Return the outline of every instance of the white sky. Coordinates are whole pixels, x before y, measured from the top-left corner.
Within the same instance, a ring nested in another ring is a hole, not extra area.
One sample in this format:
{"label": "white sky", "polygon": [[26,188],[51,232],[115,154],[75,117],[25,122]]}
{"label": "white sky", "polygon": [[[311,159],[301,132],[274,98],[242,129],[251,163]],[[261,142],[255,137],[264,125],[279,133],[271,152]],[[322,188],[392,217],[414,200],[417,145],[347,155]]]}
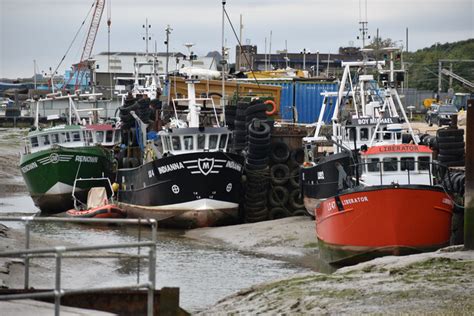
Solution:
{"label": "white sky", "polygon": [[[251,44],[258,45],[258,52],[264,52],[265,37],[269,43],[272,30],[272,52],[284,49],[286,39],[289,52],[298,52],[305,48],[313,52],[317,50],[323,53],[336,52],[340,46],[348,46],[351,41],[357,46],[361,45],[356,38],[359,33],[359,1],[362,2],[362,19],[365,15],[364,0],[228,0],[226,8],[237,32],[239,32],[239,18],[243,15],[243,42],[249,39]],[[33,76],[33,60],[36,60],[40,72],[57,66],[90,8],[94,0],[0,0],[0,77],[12,78]],[[158,51],[164,51],[165,26],[169,23],[173,29],[170,42],[171,50],[186,52],[185,43],[195,43],[194,52],[201,55],[214,50],[221,51],[221,38],[222,0],[112,0],[111,5],[112,26],[111,31],[111,51],[145,51],[143,23],[146,17],[151,25],[152,40],[150,50],[154,49],[154,41],[157,41]],[[409,27],[409,47],[410,51],[430,46],[437,42],[445,43],[474,38],[474,0],[367,0],[367,15],[369,34],[375,36],[378,27],[383,38],[387,37],[405,42],[405,29]],[[79,61],[89,20],[59,70],[60,75],[74,63]],[[102,18],[93,53],[107,51],[107,7]],[[236,40],[227,22],[225,36],[234,61]]]}

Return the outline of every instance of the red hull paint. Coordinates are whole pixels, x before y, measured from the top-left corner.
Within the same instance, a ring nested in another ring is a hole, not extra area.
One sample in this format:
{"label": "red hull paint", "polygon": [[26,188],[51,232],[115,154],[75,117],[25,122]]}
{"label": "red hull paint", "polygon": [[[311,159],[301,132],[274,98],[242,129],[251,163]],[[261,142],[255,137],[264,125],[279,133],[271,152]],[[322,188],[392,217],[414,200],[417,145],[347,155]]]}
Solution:
{"label": "red hull paint", "polygon": [[[335,250],[337,254],[326,255],[322,253],[322,257],[331,258],[332,263],[340,261],[352,256],[372,252],[383,252],[382,249],[388,250],[389,254],[399,254],[400,249],[411,249],[420,251],[449,244],[453,204],[448,195],[442,191],[437,189],[417,186],[412,188],[400,187],[387,187],[369,188],[365,190],[339,195],[340,203],[336,203],[336,197],[327,199],[316,208],[316,231],[318,239],[325,245],[321,252]],[[337,204],[343,207],[338,208]]]}
{"label": "red hull paint", "polygon": [[104,206],[85,210],[79,210],[71,209],[66,212],[67,216],[71,217],[82,218],[125,218],[127,214],[123,210],[113,204],[109,204]]}

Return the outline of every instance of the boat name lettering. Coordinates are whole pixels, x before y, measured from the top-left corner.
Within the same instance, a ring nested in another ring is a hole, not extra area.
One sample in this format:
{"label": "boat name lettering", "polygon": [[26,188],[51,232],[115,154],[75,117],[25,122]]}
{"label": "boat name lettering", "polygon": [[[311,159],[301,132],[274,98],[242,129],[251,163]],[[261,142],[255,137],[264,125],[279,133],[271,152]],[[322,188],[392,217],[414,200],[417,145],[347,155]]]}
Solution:
{"label": "boat name lettering", "polygon": [[99,162],[98,161],[98,157],[86,156],[76,156],[75,161],[78,162],[95,163]]}
{"label": "boat name lettering", "polygon": [[224,167],[229,168],[230,168],[235,170],[239,172],[241,172],[242,168],[242,165],[233,161],[227,161],[226,166]]}
{"label": "boat name lettering", "polygon": [[416,145],[391,145],[387,146],[381,146],[380,148],[380,152],[415,152],[419,151],[419,147]]}
{"label": "boat name lettering", "polygon": [[368,197],[366,196],[363,196],[359,197],[346,199],[341,201],[343,206],[344,206],[356,203],[364,202],[368,202]]}
{"label": "boat name lettering", "polygon": [[33,162],[29,164],[22,167],[21,169],[23,173],[25,173],[38,167],[37,163],[35,162]]}
{"label": "boat name lettering", "polygon": [[357,123],[360,125],[375,124],[377,124],[380,120],[380,123],[385,124],[391,124],[396,123],[392,117],[388,117],[386,118],[365,118],[357,119]]}
{"label": "boat name lettering", "polygon": [[169,172],[185,168],[182,162],[179,162],[175,163],[171,163],[171,164],[158,167],[158,170],[160,174],[164,174]]}

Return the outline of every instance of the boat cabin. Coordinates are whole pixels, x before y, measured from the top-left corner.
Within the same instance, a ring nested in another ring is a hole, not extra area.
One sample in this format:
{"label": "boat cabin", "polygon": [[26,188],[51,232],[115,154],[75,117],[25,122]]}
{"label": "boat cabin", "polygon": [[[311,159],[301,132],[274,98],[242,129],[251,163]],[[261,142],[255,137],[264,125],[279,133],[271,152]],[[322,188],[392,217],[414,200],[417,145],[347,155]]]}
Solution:
{"label": "boat cabin", "polygon": [[[368,145],[372,142],[382,142],[394,144],[398,144],[402,143],[402,129],[400,124],[398,124],[399,120],[397,117],[389,117],[378,119],[367,117],[352,118],[351,124],[347,124],[343,125],[337,124],[335,128],[335,134],[337,139],[347,148],[354,150],[354,144],[358,149],[363,145]],[[377,126],[378,120],[381,120],[379,126]]]}
{"label": "boat cabin", "polygon": [[29,133],[25,140],[25,153],[32,153],[47,149],[53,146],[73,147],[88,146],[98,144],[107,147],[112,146],[120,142],[120,131],[117,130],[110,125],[98,126],[93,125],[86,127],[75,125],[69,126],[61,125]]}
{"label": "boat cabin", "polygon": [[168,154],[175,155],[194,152],[212,152],[221,151],[226,152],[229,140],[231,135],[231,131],[223,127],[208,127],[204,128],[177,128],[164,130],[159,133],[162,142],[163,154]]}
{"label": "boat cabin", "polygon": [[361,156],[362,160],[362,170],[360,179],[361,183],[368,186],[377,185],[404,184],[412,184],[433,185],[432,164],[432,151],[427,146],[410,144],[383,144],[370,147],[368,150],[362,152]]}

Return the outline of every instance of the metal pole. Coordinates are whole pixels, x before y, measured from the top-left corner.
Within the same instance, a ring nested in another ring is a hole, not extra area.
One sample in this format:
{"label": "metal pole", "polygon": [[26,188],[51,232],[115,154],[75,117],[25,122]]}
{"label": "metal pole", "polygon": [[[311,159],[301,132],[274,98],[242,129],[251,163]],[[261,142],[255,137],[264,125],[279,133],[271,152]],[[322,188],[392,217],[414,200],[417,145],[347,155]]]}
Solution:
{"label": "metal pole", "polygon": [[320,50],[316,51],[317,55],[317,59],[316,72],[316,76],[319,77],[319,51]]}
{"label": "metal pole", "polygon": [[154,220],[150,220],[151,224],[153,246],[150,247],[149,252],[149,278],[148,301],[148,315],[151,316],[153,315],[154,299],[154,292],[156,285],[156,254],[157,232],[157,222]]}
{"label": "metal pole", "polygon": [[[28,289],[29,287],[29,254],[25,254],[24,263],[25,267],[24,268],[24,289]],[[30,246],[30,221],[27,220],[25,224],[26,240],[25,245],[25,249],[28,250]]]}
{"label": "metal pole", "polygon": [[226,0],[222,1],[222,31],[221,35],[222,49],[222,60],[221,64],[222,70],[221,68],[222,76],[222,92],[221,103],[221,107],[224,108],[225,100],[225,64],[226,62],[225,57],[224,36],[225,7],[226,1],[224,1]]}
{"label": "metal pole", "polygon": [[60,311],[61,295],[62,295],[61,288],[61,258],[62,252],[61,247],[56,247],[56,270],[55,291],[55,316],[59,316],[60,315]]}
{"label": "metal pole", "polygon": [[474,99],[470,99],[467,104],[466,137],[465,177],[465,200],[464,204],[465,208],[464,212],[464,243],[465,249],[474,250],[474,132],[473,128],[474,122]]}
{"label": "metal pole", "polygon": [[440,98],[440,94],[442,89],[442,80],[441,82],[442,76],[442,61],[439,61],[438,64],[438,98]]}
{"label": "metal pole", "polygon": [[[453,80],[452,76],[449,76],[449,87],[451,90],[452,86]],[[452,73],[453,69],[453,64],[451,63],[449,64],[450,68],[450,72]]]}

